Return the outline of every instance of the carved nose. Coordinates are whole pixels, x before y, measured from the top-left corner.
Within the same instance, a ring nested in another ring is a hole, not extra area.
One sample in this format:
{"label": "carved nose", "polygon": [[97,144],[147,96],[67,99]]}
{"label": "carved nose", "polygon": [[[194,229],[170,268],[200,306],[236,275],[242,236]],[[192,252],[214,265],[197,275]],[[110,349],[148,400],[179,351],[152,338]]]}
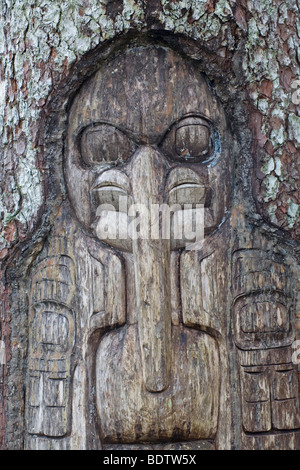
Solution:
{"label": "carved nose", "polygon": [[[148,217],[148,222],[143,221],[144,231],[143,236],[133,240],[133,250],[136,296],[137,304],[139,338],[140,342],[144,381],[146,389],[151,392],[160,392],[166,389],[169,383],[171,329],[170,286],[170,240],[160,237],[153,240],[151,226],[151,217]],[[133,157],[132,164],[132,193],[135,204],[140,204],[145,213],[151,214],[151,204],[162,204],[165,174],[166,170],[163,156],[154,148],[147,146],[139,149]]]}

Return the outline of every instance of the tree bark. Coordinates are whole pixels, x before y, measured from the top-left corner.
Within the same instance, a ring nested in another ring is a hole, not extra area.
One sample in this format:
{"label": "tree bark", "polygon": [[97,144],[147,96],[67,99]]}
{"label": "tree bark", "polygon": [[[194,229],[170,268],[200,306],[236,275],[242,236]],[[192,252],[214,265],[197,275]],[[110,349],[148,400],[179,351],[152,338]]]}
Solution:
{"label": "tree bark", "polygon": [[183,0],[179,1],[153,0],[146,2],[139,0],[71,0],[36,1],[2,0],[0,8],[0,126],[1,142],[0,247],[1,273],[0,290],[1,294],[0,339],[5,347],[5,358],[0,365],[0,449],[22,449],[24,445],[24,386],[28,341],[27,304],[28,288],[26,276],[44,244],[66,197],[61,166],[56,168],[55,145],[51,151],[50,134],[58,141],[64,136],[68,101],[87,75],[94,73],[93,57],[101,57],[102,46],[109,48],[113,40],[125,43],[127,38],[151,35],[153,41],[162,37],[171,44],[174,36],[181,48],[198,61],[201,69],[213,83],[227,114],[232,118],[231,125],[240,157],[236,164],[235,188],[237,201],[236,214],[244,214],[267,232],[285,241],[293,252],[294,259],[300,259],[300,5],[298,0],[239,0]]}

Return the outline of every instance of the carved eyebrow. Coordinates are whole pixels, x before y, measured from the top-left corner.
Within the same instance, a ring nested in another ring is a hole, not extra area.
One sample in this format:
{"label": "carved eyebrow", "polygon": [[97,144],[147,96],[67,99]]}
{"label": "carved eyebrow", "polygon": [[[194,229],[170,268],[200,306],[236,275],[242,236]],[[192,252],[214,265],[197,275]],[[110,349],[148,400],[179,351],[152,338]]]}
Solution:
{"label": "carved eyebrow", "polygon": [[[110,121],[104,119],[99,121],[92,121],[81,127],[80,128],[77,133],[77,138],[81,139],[82,135],[87,129],[99,126],[104,125],[112,126],[122,132],[135,142],[138,142],[138,138],[133,130],[129,128],[122,124]],[[209,126],[214,124],[211,119],[201,113],[194,112],[192,113],[185,114],[171,122],[168,126],[166,130],[160,136],[158,140],[158,145],[160,144],[166,134],[175,126],[186,119],[192,118],[199,119],[203,120],[203,125],[207,124]]]}
{"label": "carved eyebrow", "polygon": [[130,139],[132,134],[133,137],[134,133],[134,132],[125,126],[109,121],[103,120],[102,120],[100,121],[93,121],[89,123],[88,123],[80,128],[77,133],[77,138],[81,139],[83,133],[89,129],[92,131],[94,127],[96,132],[97,130],[97,126],[105,125],[113,127],[124,133],[124,134],[129,136]]}
{"label": "carved eyebrow", "polygon": [[97,131],[97,126],[106,125],[118,130],[134,144],[138,146],[143,145],[159,145],[168,131],[168,130],[152,139],[149,138],[149,142],[147,142],[147,137],[145,140],[145,135],[141,136],[137,134],[137,132],[129,128],[122,124],[104,120],[92,122],[83,127],[78,131],[77,136],[77,144],[79,147],[82,137],[85,132],[93,132],[93,128],[95,127],[95,131]]}

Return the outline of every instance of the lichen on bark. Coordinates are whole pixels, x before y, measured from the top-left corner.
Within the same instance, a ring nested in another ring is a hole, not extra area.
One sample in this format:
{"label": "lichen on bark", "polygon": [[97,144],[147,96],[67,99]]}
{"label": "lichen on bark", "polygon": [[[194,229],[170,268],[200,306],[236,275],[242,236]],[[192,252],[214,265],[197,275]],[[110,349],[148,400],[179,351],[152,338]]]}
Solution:
{"label": "lichen on bark", "polygon": [[[0,213],[0,261],[6,262],[15,248],[31,237],[39,222],[46,196],[44,181],[52,177],[43,159],[43,119],[49,110],[52,98],[71,76],[74,68],[88,52],[109,41],[131,32],[163,31],[193,39],[206,59],[210,57],[220,64],[220,70],[229,71],[234,80],[227,85],[233,90],[242,90],[243,107],[252,136],[251,161],[254,171],[253,194],[258,212],[265,221],[283,229],[287,235],[300,241],[300,110],[297,95],[300,85],[300,4],[294,0],[150,0],[146,2],[141,0],[2,0],[0,7],[0,125],[1,140]],[[3,312],[0,326],[10,322]],[[249,164],[240,171],[249,178]],[[206,68],[209,75],[214,66],[207,62]],[[240,119],[241,113],[237,110],[235,119]],[[16,447],[16,437],[8,437],[13,441]]]}
{"label": "lichen on bark", "polygon": [[[299,205],[299,150],[300,140],[299,107],[292,102],[293,82],[299,78],[299,5],[293,1],[280,2],[276,0],[253,1],[201,0],[160,1],[108,0],[36,1],[4,0],[1,5],[0,51],[2,58],[0,72],[0,124],[2,139],[2,167],[0,210],[2,217],[0,236],[0,256],[3,260],[8,254],[8,249],[26,237],[36,223],[38,212],[43,202],[43,171],[40,158],[42,150],[39,145],[38,134],[38,124],[41,113],[61,79],[69,74],[71,67],[87,52],[107,40],[131,30],[139,31],[154,28],[158,28],[175,33],[181,33],[218,52],[223,59],[230,51],[244,50],[243,68],[245,89],[249,91],[249,109],[258,113],[252,125],[254,144],[253,156],[256,165],[258,180],[256,194],[260,211],[273,223],[287,229],[296,237],[300,237],[299,214],[294,216],[292,223],[288,215],[289,207],[287,200]],[[280,179],[275,171],[264,176],[263,167],[268,166],[268,160],[277,159],[284,169]],[[276,187],[276,196],[269,198],[270,175]],[[15,229],[14,236],[11,229],[8,236],[6,227],[13,222]]]}

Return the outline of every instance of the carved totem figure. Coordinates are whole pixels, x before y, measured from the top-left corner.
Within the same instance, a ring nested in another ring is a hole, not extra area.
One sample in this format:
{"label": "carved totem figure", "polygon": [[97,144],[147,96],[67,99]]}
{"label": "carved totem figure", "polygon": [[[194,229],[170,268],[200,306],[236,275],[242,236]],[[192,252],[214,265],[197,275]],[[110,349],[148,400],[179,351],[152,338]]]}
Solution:
{"label": "carved totem figure", "polygon": [[300,412],[299,405],[299,378],[297,365],[292,362],[293,352],[293,342],[297,334],[295,324],[298,289],[295,280],[300,277],[293,267],[293,260],[272,240],[249,227],[248,234],[238,241],[233,251],[233,268],[232,279],[233,301],[233,316],[235,343],[238,349],[238,359],[240,366],[240,375],[242,406],[242,421],[244,432],[242,436],[243,447],[253,449],[299,449]]}
{"label": "carved totem figure", "polygon": [[[29,319],[30,338],[27,389],[27,448],[73,449],[82,448],[110,449],[155,448],[224,449],[239,445],[244,448],[263,445],[252,443],[261,432],[270,445],[289,434],[296,441],[299,426],[299,395],[297,371],[291,361],[291,345],[295,338],[292,316],[294,305],[287,264],[283,257],[263,235],[248,236],[245,227],[232,230],[230,213],[231,205],[233,162],[230,136],[222,106],[194,62],[163,46],[144,45],[132,47],[105,61],[96,73],[84,83],[70,106],[65,151],[65,176],[70,205],[66,203],[32,274]],[[190,249],[193,239],[186,236],[184,223],[196,219],[204,206],[204,239]],[[239,403],[242,417],[242,430],[234,424]],[[170,220],[169,232],[163,230],[166,214]],[[239,376],[241,392],[234,381]],[[159,210],[171,206],[170,213]]]}

